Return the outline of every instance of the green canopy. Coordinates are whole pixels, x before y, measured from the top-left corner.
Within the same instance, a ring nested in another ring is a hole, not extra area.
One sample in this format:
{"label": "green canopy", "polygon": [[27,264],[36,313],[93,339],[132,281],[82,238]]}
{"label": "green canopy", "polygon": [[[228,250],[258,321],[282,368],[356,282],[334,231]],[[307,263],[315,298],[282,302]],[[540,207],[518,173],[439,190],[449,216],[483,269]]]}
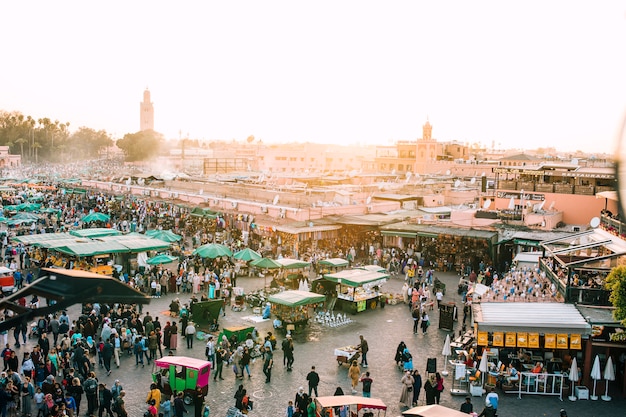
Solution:
{"label": "green canopy", "polygon": [[244,261],[253,261],[259,259],[263,258],[262,257],[259,253],[249,248],[246,248],[242,250],[237,252],[233,255],[233,258]]}
{"label": "green canopy", "polygon": [[149,265],[154,265],[167,264],[172,263],[178,260],[178,258],[174,256],[163,254],[161,254],[154,257],[150,258],[146,261]]}
{"label": "green canopy", "polygon": [[270,303],[283,305],[291,307],[320,303],[325,302],[325,296],[323,295],[307,291],[293,290],[288,290],[272,295],[268,299]]}
{"label": "green canopy", "polygon": [[86,223],[98,221],[103,222],[107,222],[110,220],[110,216],[104,213],[98,212],[93,212],[81,218],[82,222]]}
{"label": "green canopy", "polygon": [[212,219],[218,217],[220,212],[216,212],[207,208],[196,207],[191,210],[190,215],[199,217],[203,217]]}
{"label": "green canopy", "polygon": [[146,236],[162,240],[168,242],[175,242],[181,240],[182,236],[174,233],[170,230],[148,230],[145,234]]}
{"label": "green canopy", "polygon": [[381,283],[386,281],[389,276],[388,273],[384,273],[359,269],[348,269],[332,274],[324,274],[324,279],[353,287],[358,287],[365,284]]}
{"label": "green canopy", "polygon": [[94,238],[106,236],[120,235],[122,233],[116,229],[108,228],[92,228],[88,229],[81,229],[73,230],[69,232],[71,235],[79,237]]}
{"label": "green canopy", "polygon": [[30,212],[38,210],[41,206],[41,204],[37,203],[21,203],[23,204],[13,205],[9,205],[4,207],[4,210],[13,211],[23,211]]}
{"label": "green canopy", "polygon": [[122,253],[129,252],[128,248],[120,243],[116,242],[106,242],[88,241],[90,242],[66,244],[67,245],[54,248],[54,250],[67,255],[82,257],[101,255],[116,253]]}
{"label": "green canopy", "polygon": [[22,243],[26,245],[36,245],[42,242],[59,240],[76,239],[68,233],[45,233],[43,234],[25,235],[12,237],[12,240]]}
{"label": "green canopy", "polygon": [[229,257],[232,256],[232,252],[227,246],[220,244],[212,243],[203,245],[195,249],[192,253],[192,255],[196,255],[205,258],[212,258],[212,259],[225,256]]}
{"label": "green canopy", "polygon": [[350,264],[347,260],[339,258],[331,258],[329,259],[325,259],[318,262],[319,264],[320,265],[332,267],[342,267],[347,266]]}
{"label": "green canopy", "polygon": [[258,268],[265,269],[277,269],[281,268],[281,265],[277,262],[276,261],[269,258],[264,257],[253,261],[249,264],[251,265]]}
{"label": "green canopy", "polygon": [[285,258],[281,258],[283,259],[277,259],[276,262],[280,264],[282,268],[287,269],[297,269],[306,268],[310,266],[310,263],[308,262],[303,261],[295,259]]}

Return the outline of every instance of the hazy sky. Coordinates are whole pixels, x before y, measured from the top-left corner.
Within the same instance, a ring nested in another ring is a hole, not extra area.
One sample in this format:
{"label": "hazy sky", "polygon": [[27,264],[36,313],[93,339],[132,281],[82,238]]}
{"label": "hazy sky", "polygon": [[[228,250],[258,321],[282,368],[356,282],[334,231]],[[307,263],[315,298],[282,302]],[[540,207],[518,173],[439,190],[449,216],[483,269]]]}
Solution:
{"label": "hazy sky", "polygon": [[139,130],[139,106],[144,88],[149,87],[155,107],[155,129],[169,138],[186,137],[205,139],[244,139],[250,135],[267,142],[310,141],[316,142],[385,144],[418,138],[427,116],[433,126],[433,137],[443,141],[480,142],[497,147],[533,148],[552,145],[563,150],[611,151],[617,127],[626,110],[626,3],[622,1],[328,1],[105,1],[30,1],[8,0],[2,3],[0,30],[3,45],[0,84],[0,109],[70,122],[72,130],[80,126],[105,129],[118,137]]}

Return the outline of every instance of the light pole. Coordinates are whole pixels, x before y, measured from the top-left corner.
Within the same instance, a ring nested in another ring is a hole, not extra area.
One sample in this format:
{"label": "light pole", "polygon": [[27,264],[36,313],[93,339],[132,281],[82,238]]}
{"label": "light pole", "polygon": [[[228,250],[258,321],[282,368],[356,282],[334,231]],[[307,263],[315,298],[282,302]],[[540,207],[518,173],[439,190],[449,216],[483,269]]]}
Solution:
{"label": "light pole", "polygon": [[521,214],[522,219],[522,223],[524,223],[524,189],[521,189],[520,192],[520,204],[522,209]]}

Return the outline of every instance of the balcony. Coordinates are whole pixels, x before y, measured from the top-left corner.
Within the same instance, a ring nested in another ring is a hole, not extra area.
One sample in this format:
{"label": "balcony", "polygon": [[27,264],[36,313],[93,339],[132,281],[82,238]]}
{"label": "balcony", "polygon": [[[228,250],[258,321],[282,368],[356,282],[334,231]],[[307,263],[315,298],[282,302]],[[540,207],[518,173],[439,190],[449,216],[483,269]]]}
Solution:
{"label": "balcony", "polygon": [[552,193],[554,192],[554,188],[553,184],[547,183],[538,183],[536,184],[535,185],[535,191],[538,192]]}
{"label": "balcony", "polygon": [[598,306],[610,306],[612,305],[609,299],[611,291],[603,289],[580,287],[576,287],[570,286],[568,289],[568,294],[566,298],[566,302],[575,303]]}
{"label": "balcony", "polygon": [[574,193],[580,195],[594,195],[595,193],[595,187],[591,185],[576,185],[574,189]]}

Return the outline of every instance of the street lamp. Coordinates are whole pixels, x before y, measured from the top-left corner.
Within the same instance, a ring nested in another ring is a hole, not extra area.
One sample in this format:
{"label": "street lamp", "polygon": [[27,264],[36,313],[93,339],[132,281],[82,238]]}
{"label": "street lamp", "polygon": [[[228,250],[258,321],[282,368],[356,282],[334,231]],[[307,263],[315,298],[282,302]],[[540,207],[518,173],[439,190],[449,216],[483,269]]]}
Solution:
{"label": "street lamp", "polygon": [[520,192],[520,204],[522,207],[521,218],[522,216],[522,223],[524,223],[524,189],[521,189]]}

